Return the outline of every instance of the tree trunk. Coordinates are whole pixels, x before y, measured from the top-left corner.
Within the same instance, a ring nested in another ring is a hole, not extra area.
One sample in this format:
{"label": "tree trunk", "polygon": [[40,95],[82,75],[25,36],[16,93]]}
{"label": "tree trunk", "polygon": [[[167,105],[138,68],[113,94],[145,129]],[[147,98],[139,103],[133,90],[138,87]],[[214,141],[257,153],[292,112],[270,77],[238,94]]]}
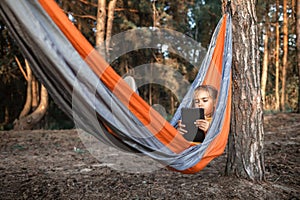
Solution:
{"label": "tree trunk", "polygon": [[[35,97],[39,102],[39,103],[35,110],[32,105],[32,97],[34,93],[34,87],[32,87],[33,84],[37,86],[38,82],[34,82],[32,72],[27,60],[25,60],[26,68],[26,74],[22,67],[18,59],[16,58],[17,63],[27,82],[27,90],[26,95],[27,95],[25,104],[23,109],[20,114],[18,119],[14,121],[14,130],[29,130],[31,129],[42,119],[46,112],[48,107],[48,93],[46,88],[42,85],[41,90],[40,97]],[[33,110],[34,110],[31,114],[30,112]]]}
{"label": "tree trunk", "polygon": [[[298,69],[298,73],[299,85],[300,83],[300,1],[298,0],[296,6],[297,6],[296,11],[297,15],[296,13],[296,24],[297,40],[296,44],[297,48],[297,57]],[[300,87],[298,84],[298,113],[300,113]]]}
{"label": "tree trunk", "polygon": [[35,110],[38,105],[39,99],[39,84],[36,78],[34,77],[36,76],[32,76],[32,103],[31,107],[32,105],[32,110]]}
{"label": "tree trunk", "polygon": [[108,17],[107,22],[106,39],[106,52],[108,56],[109,54],[110,47],[110,43],[112,32],[113,23],[114,15],[114,11],[116,4],[116,0],[112,0],[109,2],[108,9]]}
{"label": "tree trunk", "polygon": [[28,115],[21,118],[17,121],[16,121],[14,126],[14,130],[29,130],[33,129],[36,124],[42,119],[46,112],[48,107],[48,93],[46,88],[42,85],[41,90],[41,95],[39,104],[35,111]]}
{"label": "tree trunk", "polygon": [[263,66],[262,73],[261,84],[261,88],[263,104],[265,107],[265,99],[266,87],[268,71],[269,52],[268,47],[268,40],[270,31],[269,30],[269,14],[268,16],[269,10],[269,2],[267,2],[265,18],[265,28],[264,49]]}
{"label": "tree trunk", "polygon": [[25,59],[26,72],[24,71],[22,66],[17,57],[15,58],[19,67],[19,68],[23,74],[23,75],[27,82],[26,100],[25,104],[22,111],[21,112],[19,116],[19,119],[26,116],[31,110],[32,100],[32,72],[30,67],[27,61]]}
{"label": "tree trunk", "polygon": [[233,67],[232,71],[233,79],[233,98],[231,122],[231,133],[229,137],[228,148],[228,153],[226,169],[226,175],[235,175],[239,177],[248,178],[252,180],[262,181],[265,177],[265,173],[263,147],[263,138],[264,134],[263,129],[263,112],[260,88],[260,75],[258,43],[257,24],[255,5],[256,0],[237,0],[231,2],[232,17],[233,23]]}
{"label": "tree trunk", "polygon": [[288,61],[287,63],[288,51],[288,26],[287,7],[287,0],[283,0],[283,54],[282,73],[282,79],[281,98],[281,110],[283,111],[287,110],[285,108],[285,102],[286,78],[286,73],[287,67]]}
{"label": "tree trunk", "polygon": [[106,0],[98,0],[98,8],[97,17],[96,34],[96,48],[98,48],[100,47],[99,51],[103,53],[104,47],[103,43],[105,39],[105,34],[106,16]]}
{"label": "tree trunk", "polygon": [[48,101],[49,103],[48,98],[49,100],[48,96],[48,92],[46,88],[45,89],[44,85],[41,85],[41,90],[40,101],[38,106],[35,110],[31,115],[31,116],[35,121],[33,122],[38,122],[42,119],[46,112],[48,107]]}
{"label": "tree trunk", "polygon": [[276,35],[276,40],[275,57],[275,65],[276,69],[275,76],[275,99],[276,101],[275,106],[275,110],[279,110],[280,104],[279,87],[279,58],[280,40],[279,22],[279,0],[276,0]]}

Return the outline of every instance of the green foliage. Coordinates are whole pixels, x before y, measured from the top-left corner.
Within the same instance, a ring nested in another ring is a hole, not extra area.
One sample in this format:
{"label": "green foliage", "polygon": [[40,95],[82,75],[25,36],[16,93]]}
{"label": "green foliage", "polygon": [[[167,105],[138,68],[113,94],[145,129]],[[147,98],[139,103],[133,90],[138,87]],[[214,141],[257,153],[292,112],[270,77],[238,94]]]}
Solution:
{"label": "green foliage", "polygon": [[208,47],[210,40],[212,34],[222,14],[221,11],[221,1],[219,0],[211,0],[209,1],[195,1],[195,5],[191,6],[190,9],[191,11],[191,15],[190,20],[192,24],[191,31],[195,39],[201,42],[201,43],[204,47]]}

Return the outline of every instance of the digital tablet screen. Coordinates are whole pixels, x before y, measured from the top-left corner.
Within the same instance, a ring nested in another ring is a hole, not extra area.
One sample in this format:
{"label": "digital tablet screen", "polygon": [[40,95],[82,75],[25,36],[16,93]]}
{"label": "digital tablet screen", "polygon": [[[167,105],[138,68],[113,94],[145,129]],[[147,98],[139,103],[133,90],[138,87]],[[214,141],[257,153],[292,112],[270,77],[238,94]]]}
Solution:
{"label": "digital tablet screen", "polygon": [[196,127],[197,126],[193,123],[198,119],[204,119],[204,109],[202,108],[183,108],[181,109],[182,123],[186,126],[185,128],[188,132],[182,136],[186,139],[186,140],[196,142],[202,142],[204,139],[205,135],[203,131]]}

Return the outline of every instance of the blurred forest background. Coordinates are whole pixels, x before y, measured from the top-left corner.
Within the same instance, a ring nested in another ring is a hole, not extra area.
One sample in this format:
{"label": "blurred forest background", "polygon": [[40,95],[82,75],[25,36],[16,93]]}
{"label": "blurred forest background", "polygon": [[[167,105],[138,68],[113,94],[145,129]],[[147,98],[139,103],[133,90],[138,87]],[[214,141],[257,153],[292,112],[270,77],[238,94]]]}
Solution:
{"label": "blurred forest background", "polygon": [[[189,0],[183,1],[175,0],[69,0],[57,0],[59,4],[69,18],[96,49],[103,40],[107,40],[113,35],[124,31],[141,27],[148,27],[167,28],[181,32],[200,42],[204,48],[208,47],[213,32],[222,14],[221,0]],[[257,21],[259,37],[260,63],[261,75],[261,88],[265,112],[299,112],[299,66],[297,62],[297,30],[296,13],[296,0],[257,0]],[[17,121],[23,118],[30,121],[30,115],[36,114],[40,116],[39,123],[27,128],[60,129],[73,128],[73,121],[68,119],[47,93],[31,72],[30,65],[23,56],[21,52],[4,23],[0,18],[1,43],[0,70],[0,130],[19,129]],[[113,68],[122,76],[128,73],[136,66],[147,63],[160,63],[166,65],[185,76],[190,83],[194,78],[197,72],[191,64],[176,55],[169,54],[167,60],[160,49],[144,49],[130,52],[115,60],[112,64]],[[156,84],[148,84],[138,88],[140,94],[150,105],[159,104],[165,108],[168,116],[172,116],[178,105],[177,100],[169,89]],[[112,52],[114,48],[107,48],[106,53]],[[169,74],[168,80],[176,80]],[[98,8],[102,12],[97,12]]]}

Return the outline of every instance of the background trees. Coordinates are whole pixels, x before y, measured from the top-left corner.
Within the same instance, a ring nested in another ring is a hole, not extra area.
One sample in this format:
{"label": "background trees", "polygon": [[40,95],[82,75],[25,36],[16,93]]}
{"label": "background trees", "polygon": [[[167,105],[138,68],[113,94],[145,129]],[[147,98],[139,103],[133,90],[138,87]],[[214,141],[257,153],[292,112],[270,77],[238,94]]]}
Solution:
{"label": "background trees", "polygon": [[[137,27],[151,27],[168,28],[182,32],[201,42],[202,46],[206,48],[209,42],[212,32],[221,16],[221,1],[217,0],[209,1],[190,0],[185,2],[173,0],[165,1],[109,0],[105,1],[89,0],[85,1],[79,0],[68,1],[64,0],[58,0],[58,2],[70,19],[93,45],[97,47],[99,41],[107,40],[112,35]],[[260,61],[254,63],[258,66],[264,66],[263,70],[255,72],[261,79],[262,91],[265,111],[296,111],[299,107],[299,65],[296,47],[296,42],[299,26],[296,26],[296,18],[299,25],[299,14],[296,16],[296,0],[288,0],[283,2],[277,0],[259,1],[256,6],[257,18],[252,18],[259,27],[257,35],[259,41]],[[27,84],[19,69],[15,56],[21,61],[21,66],[25,65],[24,60],[3,22],[0,21],[1,40],[0,75],[0,129],[11,129],[14,121],[19,116],[25,104]],[[170,54],[167,61],[159,50],[148,49],[131,52],[113,61],[112,65],[119,74],[123,75],[133,71],[135,66],[142,64],[158,62],[171,67],[188,78],[187,80],[192,81],[196,73],[195,69],[183,59],[175,55]],[[169,90],[154,84],[150,84],[139,87],[141,96],[151,104],[162,104],[167,110],[169,115],[173,114],[176,109],[178,102]],[[72,125],[50,98],[49,107],[45,117],[38,127],[51,128],[72,127]],[[113,43],[106,47],[106,53],[113,51]],[[103,22],[100,29],[95,25],[100,18]],[[103,32],[101,36],[95,36]],[[59,120],[55,121],[53,116]],[[101,7],[102,12],[98,12]]]}
{"label": "background trees", "polygon": [[266,1],[258,1],[256,8],[257,10],[260,40],[261,64],[269,69],[265,72],[262,70],[261,83],[262,81],[262,91],[265,111],[297,111],[297,105],[299,101],[298,94],[299,83],[298,66],[297,68],[298,59],[296,55],[296,27],[296,19],[295,15],[296,11],[296,5],[294,0],[290,0],[282,2],[278,0],[270,0]]}
{"label": "background trees", "polygon": [[14,122],[14,130],[29,130],[35,127],[41,120],[44,116],[48,108],[49,103],[48,96],[48,92],[46,88],[37,81],[31,70],[29,63],[25,59],[25,65],[24,69],[18,58],[15,58],[20,70],[22,73],[27,83],[26,97],[26,101],[22,110],[18,118]]}
{"label": "background trees", "polygon": [[[166,1],[140,1],[132,0],[126,1],[122,0],[114,1],[99,1],[99,6],[97,0],[82,1],[78,0],[72,1],[61,0],[57,1],[72,21],[96,48],[98,43],[117,33],[138,27],[149,27],[170,28],[184,33],[201,42],[203,47],[207,47],[213,30],[221,15],[220,0],[208,1],[191,0],[181,4],[174,0]],[[279,0],[269,0],[267,1],[258,1],[256,8],[258,15],[257,22],[259,29],[261,60],[258,64],[264,66],[262,73],[262,94],[265,111],[277,111],[282,110],[297,111],[299,102],[299,67],[297,67],[296,40],[296,21],[296,0],[285,1],[281,5]],[[26,100],[24,81],[13,56],[17,56],[21,60],[22,56],[14,42],[9,35],[4,23],[0,21],[1,27],[1,56],[0,60],[1,66],[1,95],[3,95],[0,108],[1,112],[0,120],[1,124],[5,124],[9,127],[22,110],[22,103]],[[175,55],[168,61],[160,59],[160,52],[153,50],[144,50],[129,53],[113,63],[114,68],[122,75],[129,72],[133,67],[143,63],[163,62],[171,66],[187,77],[191,81],[195,77],[195,72],[191,66]],[[159,102],[161,88],[144,86],[141,93],[147,101],[154,103]],[[171,110],[170,115],[175,111],[176,103],[169,105],[172,95],[165,98],[165,105]],[[103,20],[101,31],[95,32],[97,28],[97,18]],[[150,54],[152,58],[148,60],[142,59]],[[96,11],[101,4],[101,15]],[[114,49],[108,47],[108,53]],[[50,100],[50,109],[53,105]],[[97,36],[100,32],[103,36]],[[163,95],[168,94],[163,91]]]}

